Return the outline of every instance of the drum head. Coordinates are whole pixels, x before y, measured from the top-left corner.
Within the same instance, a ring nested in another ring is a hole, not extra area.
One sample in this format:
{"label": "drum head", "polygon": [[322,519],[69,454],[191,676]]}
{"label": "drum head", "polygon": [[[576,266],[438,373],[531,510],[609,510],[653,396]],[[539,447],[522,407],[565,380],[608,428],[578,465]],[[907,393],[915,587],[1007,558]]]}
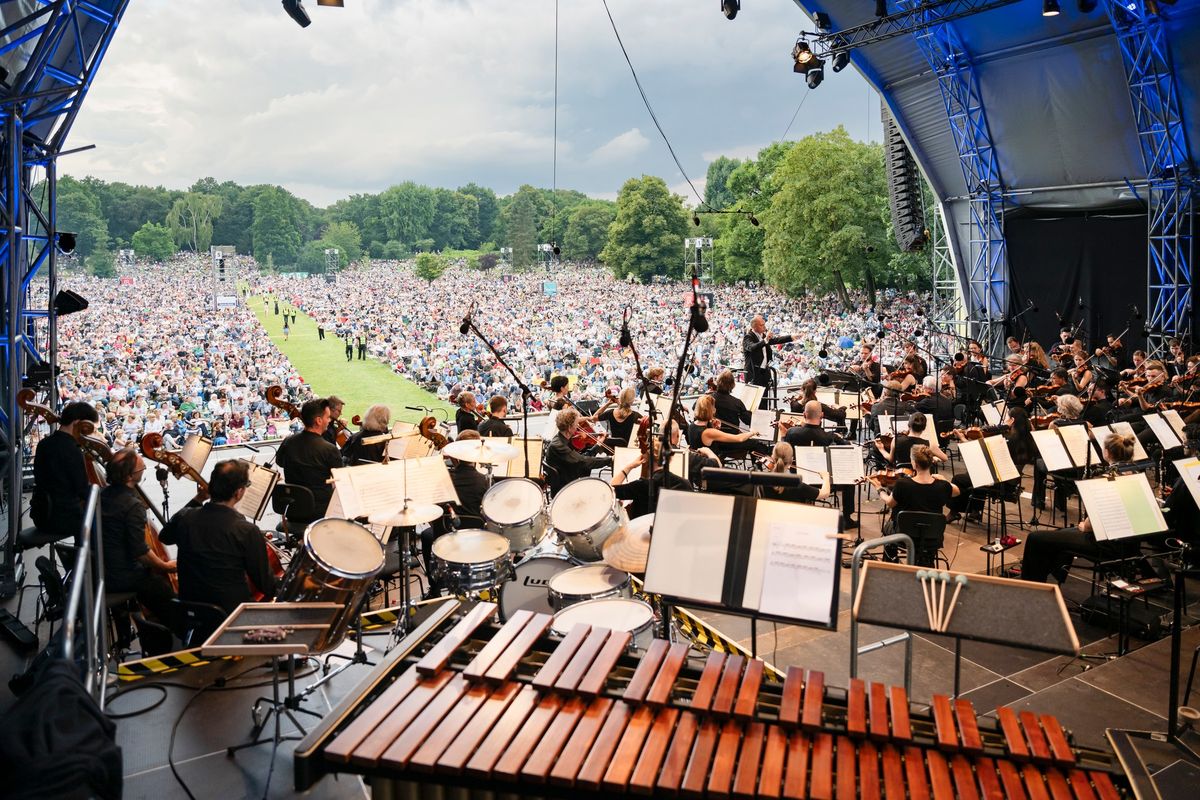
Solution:
{"label": "drum head", "polygon": [[554,575],[549,582],[549,588],[560,595],[579,596],[588,596],[603,593],[620,587],[629,580],[628,574],[602,564],[575,567]]}
{"label": "drum head", "polygon": [[547,589],[552,578],[570,567],[570,562],[564,557],[549,555],[540,555],[525,560],[516,566],[513,579],[503,584],[500,592],[502,613],[507,620],[518,610],[525,609],[538,613],[554,614],[554,609],[550,602]]}
{"label": "drum head", "polygon": [[380,543],[370,531],[357,523],[348,520],[328,518],[316,521],[307,528],[304,535],[305,546],[317,562],[333,573],[345,577],[371,577],[384,566],[384,552]]}
{"label": "drum head", "polygon": [[488,490],[482,501],[482,511],[485,518],[498,525],[514,525],[531,519],[543,508],[544,496],[540,487],[533,481],[522,478],[499,481]]}
{"label": "drum head", "polygon": [[635,632],[641,629],[653,620],[653,609],[646,603],[638,600],[622,598],[590,600],[570,606],[555,615],[552,625],[553,631],[563,636],[577,624],[582,623],[597,627],[621,631]]}
{"label": "drum head", "polygon": [[507,539],[499,534],[477,529],[467,529],[437,537],[432,546],[432,554],[443,561],[466,564],[471,564],[491,562],[506,556],[509,552],[509,544]]}
{"label": "drum head", "polygon": [[551,525],[557,530],[564,533],[578,533],[590,530],[603,520],[611,512],[616,501],[611,485],[599,478],[584,477],[567,484],[555,497],[550,508]]}

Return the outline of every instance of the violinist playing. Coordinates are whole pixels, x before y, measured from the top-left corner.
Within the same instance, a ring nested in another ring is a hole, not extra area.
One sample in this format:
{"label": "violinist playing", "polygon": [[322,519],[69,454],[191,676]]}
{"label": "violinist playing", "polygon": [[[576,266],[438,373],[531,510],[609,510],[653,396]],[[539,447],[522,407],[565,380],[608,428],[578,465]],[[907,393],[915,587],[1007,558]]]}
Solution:
{"label": "violinist playing", "polygon": [[1122,341],[1112,334],[1106,334],[1106,346],[1096,349],[1094,354],[1101,368],[1114,372],[1121,372],[1126,366],[1126,351]]}
{"label": "violinist playing", "polygon": [[1005,357],[1006,373],[986,381],[989,385],[1006,395],[1010,395],[1018,388],[1024,388],[1028,385],[1029,377],[1028,372],[1025,370],[1020,356],[1011,354]]}
{"label": "violinist playing", "polygon": [[589,420],[593,422],[607,422],[609,434],[608,440],[615,440],[617,444],[624,446],[633,441],[633,434],[642,415],[633,409],[636,398],[636,393],[633,387],[627,387],[619,393],[615,402],[606,402],[597,413]]}
{"label": "violinist playing", "polygon": [[[804,503],[813,503],[827,498],[831,493],[831,475],[827,472],[822,470],[819,474],[822,481],[820,488],[806,483],[791,487],[769,487],[764,489],[762,494],[765,498]],[[794,474],[794,451],[792,446],[783,440],[776,443],[771,456],[766,462],[765,469],[769,472],[787,474]]]}
{"label": "violinist playing", "polygon": [[714,404],[716,418],[725,423],[727,430],[739,429],[742,424],[749,425],[752,419],[751,411],[747,409],[740,399],[734,397],[731,393],[735,385],[734,374],[729,370],[724,370],[715,378],[715,391],[711,394]]}
{"label": "violinist playing", "polygon": [[[327,441],[336,446],[340,446],[338,439],[346,427],[341,417],[345,404],[344,400],[334,395],[327,397],[328,406],[330,413],[330,421],[322,437]],[[348,431],[342,438],[343,443],[348,435]]]}
{"label": "violinist playing", "polygon": [[[545,464],[549,472],[547,476],[552,494],[556,494],[558,490],[575,479],[588,476],[593,471],[612,464],[612,456],[590,456],[579,452],[570,444],[578,429],[581,415],[573,408],[563,408],[555,417],[556,435],[545,445],[544,458]],[[598,438],[602,439],[604,434],[599,434]]]}
{"label": "violinist playing", "polygon": [[[882,530],[885,536],[895,532],[895,520],[900,512],[909,511],[944,514],[946,506],[960,493],[959,488],[943,477],[932,473],[934,454],[928,446],[920,445],[912,448],[911,457],[914,473],[912,477],[901,474],[890,491],[880,487],[880,479],[872,477],[868,478],[879,490],[886,506],[893,513]],[[914,542],[914,564],[925,567],[934,566],[937,552],[942,544],[941,540],[927,540],[919,539]],[[885,560],[898,561],[898,548],[892,544],[885,548]]]}
{"label": "violinist playing", "polygon": [[119,451],[107,462],[106,473],[109,485],[101,492],[105,585],[109,592],[135,592],[138,601],[160,625],[170,621],[171,600],[176,596],[165,576],[176,571],[176,562],[163,560],[149,548],[146,542],[146,507],[135,489],[146,469],[145,461],[131,447]]}
{"label": "violinist playing", "polygon": [[715,399],[712,395],[702,395],[697,399],[694,409],[694,421],[689,425],[686,438],[690,447],[697,449],[708,448],[720,458],[739,458],[749,451],[762,452],[765,456],[768,446],[765,442],[751,441],[758,434],[754,431],[743,431],[717,419]]}
{"label": "violinist playing", "polygon": [[[918,411],[933,419],[935,430],[940,437],[947,436],[954,426],[955,385],[952,371],[946,370],[942,376],[941,388],[934,393],[931,389],[929,393],[915,401],[914,410]],[[927,382],[932,382],[932,377]]]}
{"label": "violinist playing", "polygon": [[898,434],[893,437],[888,448],[878,440],[873,444],[877,452],[889,468],[911,464],[911,452],[915,446],[926,446],[938,461],[945,462],[950,460],[937,444],[929,441],[925,434],[927,419],[922,412],[915,412],[908,418],[908,432]]}
{"label": "violinist playing", "polygon": [[1085,355],[1077,352],[1074,356],[1074,365],[1073,370],[1068,370],[1077,393],[1082,394],[1090,385],[1094,378],[1094,374],[1090,364],[1090,359]]}
{"label": "violinist playing", "polygon": [[882,367],[874,357],[873,352],[873,345],[864,342],[861,346],[859,362],[850,365],[849,371],[862,378],[873,395],[877,396],[882,378]]}
{"label": "violinist playing", "polygon": [[100,418],[95,407],[85,402],[74,402],[65,406],[58,419],[58,429],[40,441],[34,455],[35,488],[31,501],[31,518],[39,533],[52,536],[57,540],[75,536],[77,546],[82,526],[84,510],[90,488],[88,469],[85,464],[86,454],[81,450],[80,441],[95,430]]}
{"label": "violinist playing", "polygon": [[[655,499],[664,488],[679,491],[693,491],[692,483],[667,469],[662,456],[660,437],[652,437],[634,462],[613,474],[611,482],[616,499],[631,502],[626,511],[631,519],[655,512],[655,508],[651,505],[650,486],[652,482],[655,488]],[[655,462],[652,480],[649,476],[648,451],[652,446],[655,457]]]}
{"label": "violinist playing", "polygon": [[911,340],[905,340],[903,346],[905,355],[904,360],[905,368],[911,372],[917,384],[922,383],[929,372],[928,364],[925,358],[919,354],[915,342]]}

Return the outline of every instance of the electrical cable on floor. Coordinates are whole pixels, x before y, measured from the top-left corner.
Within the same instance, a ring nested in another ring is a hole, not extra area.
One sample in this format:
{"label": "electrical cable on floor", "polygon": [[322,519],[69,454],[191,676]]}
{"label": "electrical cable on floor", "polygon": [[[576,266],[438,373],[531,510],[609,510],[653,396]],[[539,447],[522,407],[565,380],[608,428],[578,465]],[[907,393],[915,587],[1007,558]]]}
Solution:
{"label": "electrical cable on floor", "polygon": [[151,689],[157,689],[161,690],[161,696],[154,702],[146,707],[129,712],[119,713],[112,713],[106,709],[104,712],[106,717],[113,720],[129,719],[149,712],[159,707],[166,699],[168,695],[166,686],[159,684],[139,684],[120,691],[106,698],[106,706],[116,699],[140,690]]}

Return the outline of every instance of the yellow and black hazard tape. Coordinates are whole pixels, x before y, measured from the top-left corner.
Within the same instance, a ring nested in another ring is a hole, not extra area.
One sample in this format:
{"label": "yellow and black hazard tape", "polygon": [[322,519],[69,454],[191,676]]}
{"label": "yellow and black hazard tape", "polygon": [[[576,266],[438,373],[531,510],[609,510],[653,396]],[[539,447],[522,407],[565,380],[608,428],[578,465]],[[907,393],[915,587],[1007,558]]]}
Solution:
{"label": "yellow and black hazard tape", "polygon": [[199,648],[190,649],[122,663],[118,665],[115,674],[118,680],[128,682],[140,680],[176,671],[180,669],[205,665],[215,661],[238,658],[237,656],[224,656],[212,658],[201,657]]}

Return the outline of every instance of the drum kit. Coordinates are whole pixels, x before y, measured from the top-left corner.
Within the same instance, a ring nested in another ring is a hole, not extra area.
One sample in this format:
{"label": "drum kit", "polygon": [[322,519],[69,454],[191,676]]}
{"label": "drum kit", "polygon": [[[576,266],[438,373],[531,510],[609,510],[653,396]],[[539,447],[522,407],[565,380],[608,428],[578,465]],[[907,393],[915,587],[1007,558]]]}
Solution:
{"label": "drum kit", "polygon": [[649,604],[633,598],[630,574],[644,572],[650,520],[642,517],[631,523],[609,484],[599,478],[583,477],[566,485],[548,505],[539,484],[526,479],[509,479],[493,485],[484,496],[481,509],[486,530],[462,530],[441,536],[433,542],[431,568],[438,583],[454,595],[498,599],[505,620],[522,609],[555,615],[555,628],[568,629],[579,621],[632,633],[635,647],[643,648],[652,636],[654,613]]}

